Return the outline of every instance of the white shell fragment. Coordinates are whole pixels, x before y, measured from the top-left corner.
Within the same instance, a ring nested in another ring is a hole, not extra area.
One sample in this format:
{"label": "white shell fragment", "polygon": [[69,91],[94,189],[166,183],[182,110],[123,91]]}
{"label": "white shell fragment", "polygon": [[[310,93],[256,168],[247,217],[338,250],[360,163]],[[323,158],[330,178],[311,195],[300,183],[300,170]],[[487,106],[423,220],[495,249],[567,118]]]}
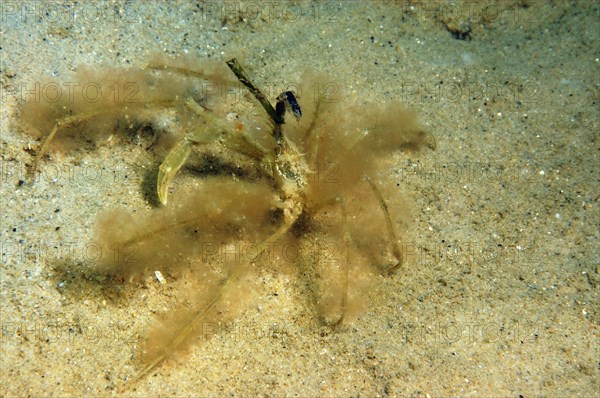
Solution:
{"label": "white shell fragment", "polygon": [[160,271],[156,270],[158,271],[155,271],[155,275],[160,284],[166,284],[167,281],[166,280]]}

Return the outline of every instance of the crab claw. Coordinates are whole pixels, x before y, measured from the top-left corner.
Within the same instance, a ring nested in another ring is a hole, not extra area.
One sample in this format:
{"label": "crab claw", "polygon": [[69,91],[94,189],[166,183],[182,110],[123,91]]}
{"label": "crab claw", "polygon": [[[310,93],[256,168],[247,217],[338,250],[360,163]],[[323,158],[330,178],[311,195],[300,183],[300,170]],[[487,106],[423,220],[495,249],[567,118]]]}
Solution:
{"label": "crab claw", "polygon": [[186,161],[191,151],[191,145],[187,139],[184,139],[178,143],[170,150],[162,164],[160,164],[157,182],[157,191],[160,202],[165,206],[167,203],[168,188],[172,180]]}

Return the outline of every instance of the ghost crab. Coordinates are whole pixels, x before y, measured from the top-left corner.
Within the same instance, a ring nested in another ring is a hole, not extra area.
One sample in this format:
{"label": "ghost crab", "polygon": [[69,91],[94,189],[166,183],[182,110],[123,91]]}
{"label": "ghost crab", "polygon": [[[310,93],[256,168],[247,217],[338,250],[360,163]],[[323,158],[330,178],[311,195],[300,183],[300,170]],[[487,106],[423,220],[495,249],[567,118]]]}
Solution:
{"label": "ghost crab", "polygon": [[[355,252],[368,252],[374,258],[381,259],[381,241],[387,248],[387,266],[381,268],[382,273],[388,274],[403,266],[404,256],[387,203],[377,184],[372,180],[377,158],[383,154],[399,148],[416,148],[423,144],[435,145],[433,140],[416,123],[413,115],[396,102],[381,110],[373,110],[366,106],[345,108],[336,101],[330,100],[318,89],[305,125],[284,124],[287,111],[300,121],[306,105],[300,106],[294,92],[286,91],[278,96],[275,108],[253,83],[235,58],[226,63],[236,77],[261,105],[270,122],[272,146],[268,149],[247,135],[233,129],[192,96],[165,101],[159,97],[131,107],[178,107],[184,112],[204,121],[202,125],[189,125],[186,134],[171,147],[159,168],[156,186],[157,195],[165,210],[169,207],[169,187],[193,152],[202,152],[203,147],[215,144],[250,161],[268,184],[275,198],[265,198],[265,209],[275,214],[276,226],[272,232],[264,233],[252,255],[243,260],[252,265],[276,242],[290,233],[295,237],[317,242],[311,250],[325,252],[313,235],[320,228],[324,237],[333,232],[343,248],[336,256],[339,272],[332,274],[325,264],[319,264],[319,256],[304,269],[324,324],[335,328],[343,322],[348,304],[350,262],[366,261],[353,259]],[[203,319],[213,310],[233,283],[248,267],[234,266],[220,281],[209,296],[193,308],[183,325],[171,333],[166,344],[146,357],[145,365],[132,381],[141,379],[183,346]],[[174,218],[157,227],[128,230],[124,222],[116,226],[118,237],[109,237],[125,246],[146,244],[149,254],[140,262],[152,264],[156,253],[161,254],[160,243],[155,243],[156,237],[188,228],[206,216],[200,209],[186,218]],[[34,172],[51,142],[60,130],[106,113],[106,109],[86,109],[59,119],[43,143],[35,159]],[[315,227],[318,214],[330,212],[335,208],[342,228]],[[327,182],[317,176],[324,164],[337,166],[338,178]],[[112,272],[129,272],[126,260],[114,258],[106,269]],[[187,76],[206,77],[201,73],[179,67],[164,67],[160,69]],[[369,234],[362,231],[369,227],[360,223],[377,224],[371,214],[384,221],[384,230]],[[216,223],[233,221],[244,223],[232,215],[219,212],[219,219],[210,220]],[[360,211],[368,216],[364,219],[352,221]],[[194,240],[187,238],[191,243],[181,250],[192,250]],[[115,106],[107,112],[124,113]],[[372,200],[375,210],[362,202]],[[341,119],[344,112],[348,114],[348,123]],[[359,198],[352,202],[347,199],[352,196]]]}

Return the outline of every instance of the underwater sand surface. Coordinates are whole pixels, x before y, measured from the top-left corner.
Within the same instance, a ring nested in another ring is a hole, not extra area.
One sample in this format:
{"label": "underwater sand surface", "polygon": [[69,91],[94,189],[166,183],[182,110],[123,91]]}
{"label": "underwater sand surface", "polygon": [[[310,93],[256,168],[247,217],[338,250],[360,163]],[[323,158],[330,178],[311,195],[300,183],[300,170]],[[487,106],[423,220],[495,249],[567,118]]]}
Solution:
{"label": "underwater sand surface", "polygon": [[[72,3],[25,1],[0,4],[0,141],[1,145],[0,396],[181,396],[598,396],[599,321],[598,272],[599,198],[599,11],[597,1],[551,4],[535,1],[469,2],[349,1],[285,2],[185,1],[176,2],[116,1]],[[416,110],[423,127],[436,138],[436,150],[395,153],[380,171],[394,182],[387,200],[395,204],[410,196],[414,221],[395,220],[398,228],[410,223],[401,243],[408,261],[390,277],[379,276],[365,298],[365,310],[335,330],[321,325],[297,275],[286,265],[261,269],[247,275],[255,290],[248,292],[248,306],[230,322],[206,331],[186,354],[166,361],[124,393],[118,392],[139,370],[136,360],[141,338],[159,315],[176,305],[185,280],[160,282],[153,273],[139,283],[108,284],[94,269],[93,232],[99,210],[120,206],[142,212],[158,205],[148,180],[159,163],[144,149],[146,141],[117,146],[103,141],[60,153],[51,151],[34,185],[24,182],[41,141],[26,133],[19,122],[19,100],[38,95],[48,99],[47,82],[63,77],[79,65],[142,66],[157,53],[223,60],[236,56],[273,98],[306,70],[322,71],[336,77],[349,101],[358,104],[399,100]]]}

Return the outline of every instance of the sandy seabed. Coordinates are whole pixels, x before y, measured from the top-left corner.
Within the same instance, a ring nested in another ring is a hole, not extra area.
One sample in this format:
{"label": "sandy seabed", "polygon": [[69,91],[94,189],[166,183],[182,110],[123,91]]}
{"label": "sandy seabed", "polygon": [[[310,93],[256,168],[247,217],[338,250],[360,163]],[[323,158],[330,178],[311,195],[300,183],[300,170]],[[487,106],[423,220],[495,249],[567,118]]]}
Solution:
{"label": "sandy seabed", "polygon": [[[597,2],[488,1],[427,2],[395,1],[244,2],[230,1],[105,1],[79,2],[4,1],[0,6],[1,172],[0,289],[1,329],[0,396],[433,396],[599,396],[598,228],[599,224],[599,7]],[[335,331],[319,325],[293,272],[259,272],[253,275],[258,286],[254,302],[230,324],[210,330],[211,339],[200,341],[186,355],[169,360],[124,393],[118,391],[136,374],[139,340],[159,312],[168,311],[179,295],[172,280],[163,285],[152,274],[143,284],[106,287],[92,269],[94,216],[103,208],[151,209],[155,204],[143,192],[149,169],[156,165],[139,146],[114,147],[98,144],[98,149],[50,154],[34,185],[25,181],[40,141],[25,133],[19,122],[19,102],[32,96],[48,99],[42,82],[60,78],[81,65],[142,66],[157,53],[224,60],[236,55],[263,87],[297,79],[304,70],[319,70],[336,77],[348,99],[356,104],[399,100],[417,110],[422,124],[436,139],[436,149],[413,154],[398,151],[387,163],[400,195],[412,197],[414,220],[402,245],[409,260],[396,274],[379,280],[366,299],[367,310]]]}

